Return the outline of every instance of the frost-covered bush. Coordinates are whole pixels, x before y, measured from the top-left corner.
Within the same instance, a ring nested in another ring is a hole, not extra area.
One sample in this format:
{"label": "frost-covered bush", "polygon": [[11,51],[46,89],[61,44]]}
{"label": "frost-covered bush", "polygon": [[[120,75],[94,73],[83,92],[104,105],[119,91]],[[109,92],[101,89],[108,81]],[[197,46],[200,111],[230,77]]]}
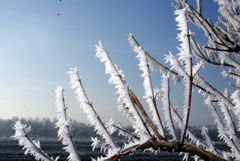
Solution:
{"label": "frost-covered bush", "polygon": [[[81,108],[87,116],[89,122],[94,128],[99,137],[95,138],[91,138],[93,150],[99,147],[106,155],[95,159],[98,160],[119,160],[121,156],[131,154],[137,151],[142,151],[149,150],[154,153],[163,151],[174,152],[181,152],[185,161],[190,157],[194,157],[197,161],[198,159],[219,161],[223,160],[240,160],[240,141],[239,137],[240,111],[240,97],[239,93],[240,81],[240,66],[239,62],[240,46],[240,15],[239,0],[215,0],[219,7],[218,19],[216,23],[212,23],[209,19],[205,18],[202,13],[202,5],[201,0],[196,1],[197,6],[196,9],[187,1],[183,0],[175,0],[175,11],[177,26],[179,33],[177,37],[180,43],[178,47],[179,51],[176,55],[170,53],[165,56],[165,66],[151,56],[137,41],[132,34],[129,34],[128,40],[139,62],[139,68],[142,73],[144,92],[144,98],[148,107],[145,108],[134,92],[127,83],[124,73],[119,67],[113,63],[107,51],[103,46],[101,42],[96,46],[96,57],[104,64],[106,74],[109,75],[109,83],[115,87],[118,98],[118,109],[129,121],[134,129],[133,133],[126,130],[119,124],[115,124],[112,119],[107,123],[103,122],[98,114],[97,114],[93,103],[88,96],[83,86],[81,78],[76,68],[70,68],[68,74],[71,87],[74,91]],[[192,103],[193,89],[198,90],[200,95],[205,99],[204,103],[211,112],[216,124],[219,138],[229,147],[229,151],[223,151],[217,148],[208,133],[208,129],[204,126],[201,131],[203,140],[198,139],[189,128],[189,120]],[[76,151],[72,137],[70,121],[67,117],[65,104],[64,91],[62,87],[56,88],[56,102],[58,137],[62,142],[64,146],[64,150],[69,154],[68,160],[77,161],[81,158]],[[28,134],[31,128],[16,121],[14,128],[17,131],[13,137],[19,141],[19,145],[23,146],[27,153],[34,155],[37,160],[57,160],[50,157],[43,152],[38,141],[33,141],[29,139]],[[222,73],[224,77],[229,77],[232,82],[224,91],[218,90],[214,85],[207,82],[199,72],[202,68],[204,64],[211,64],[222,69]],[[184,84],[184,106],[181,108],[174,106],[171,100],[171,81]],[[208,40],[207,45],[201,45],[194,40],[200,32],[194,36],[189,28],[189,23],[196,25],[202,30]],[[161,74],[161,85],[160,89],[154,89],[152,81],[152,70],[159,70]],[[125,137],[127,141],[122,146],[118,145],[112,136],[115,131]],[[163,106],[159,107],[157,99],[160,99]],[[176,129],[180,129],[180,136],[179,134]],[[159,108],[163,111],[160,115]],[[149,112],[145,111],[148,108]]]}

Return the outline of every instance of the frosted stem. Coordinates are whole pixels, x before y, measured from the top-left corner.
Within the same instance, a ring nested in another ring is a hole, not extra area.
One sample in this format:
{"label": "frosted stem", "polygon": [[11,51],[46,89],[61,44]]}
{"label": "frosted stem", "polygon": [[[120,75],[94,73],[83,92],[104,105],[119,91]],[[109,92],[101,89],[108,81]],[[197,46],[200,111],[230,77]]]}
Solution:
{"label": "frosted stem", "polygon": [[[28,127],[20,122],[21,121],[17,121],[14,125],[13,129],[15,130],[15,135],[11,137],[15,140],[18,140],[18,143],[21,147],[22,145],[24,150],[25,148],[25,155],[27,154],[31,154],[36,160],[47,161],[55,161],[54,159],[50,157],[41,149],[40,142],[36,140],[34,140],[34,141],[29,138],[28,134],[31,130],[30,126]],[[57,161],[57,158],[56,159]]]}
{"label": "frosted stem", "polygon": [[156,125],[161,135],[164,135],[165,138],[166,132],[163,125],[162,120],[157,107],[156,98],[155,94],[154,94],[152,81],[150,68],[153,69],[153,64],[151,63],[150,65],[150,61],[151,61],[147,56],[146,52],[142,47],[135,43],[134,42],[134,41],[130,34],[129,39],[129,41],[132,47],[134,52],[136,53],[136,57],[139,61],[139,65],[138,63],[139,68],[142,73],[141,75],[143,79],[143,83],[144,91],[145,93],[144,98],[148,104],[149,110],[152,114],[152,119]]}
{"label": "frosted stem", "polygon": [[62,144],[66,147],[62,148],[68,153],[69,153],[68,160],[71,161],[79,161],[81,160],[80,157],[79,157],[74,144],[73,138],[70,127],[70,120],[68,120],[66,109],[67,111],[67,109],[65,101],[64,90],[62,87],[57,87],[57,88],[55,91],[56,104],[57,120],[56,126],[58,129],[58,136],[59,140],[62,140]]}
{"label": "frosted stem", "polygon": [[161,88],[162,96],[163,112],[165,115],[165,123],[168,131],[169,131],[172,136],[174,140],[177,140],[176,133],[172,117],[170,105],[171,105],[170,102],[171,102],[170,99],[170,89],[169,80],[168,76],[163,75],[162,78],[162,83]]}
{"label": "frosted stem", "polygon": [[75,89],[75,93],[77,97],[77,101],[80,103],[80,107],[82,107],[83,111],[86,113],[91,124],[95,126],[95,128],[99,134],[99,135],[103,137],[106,141],[113,149],[117,151],[118,150],[117,145],[116,145],[108,131],[104,125],[104,124],[95,110],[92,103],[87,96],[84,88],[83,87],[82,82],[80,78],[79,74],[76,68],[73,69],[71,68],[68,73],[70,80],[71,88]]}
{"label": "frosted stem", "polygon": [[[186,134],[186,132],[188,125],[192,100],[193,72],[192,55],[190,43],[190,32],[188,26],[186,15],[186,8],[184,7],[183,9],[174,11],[176,16],[177,14],[176,20],[178,28],[180,31],[177,38],[181,43],[179,46],[179,57],[178,59],[181,64],[185,67],[185,70],[184,70],[187,74],[188,75],[184,77],[184,83],[185,89],[184,100],[183,115],[184,125],[181,134],[181,143],[183,144]],[[177,63],[173,64],[173,65],[177,67]]]}
{"label": "frosted stem", "polygon": [[[104,49],[101,43],[100,41],[98,45],[96,45],[96,55],[105,66],[106,71],[105,72],[110,75],[110,77],[109,82],[114,85],[117,90],[118,98],[118,100],[120,104],[124,104],[124,106],[128,107],[128,108],[127,112],[131,114],[133,117],[132,121],[130,120],[132,122],[134,126],[135,132],[142,136],[142,138],[149,139],[149,131],[144,122],[141,116],[138,112],[136,108],[133,103],[129,97],[129,92],[128,94],[129,89],[128,84],[127,86],[125,79],[124,81],[124,76],[123,71],[118,68],[112,61],[106,50]],[[121,111],[123,110],[121,109],[120,109]]]}
{"label": "frosted stem", "polygon": [[[192,86],[193,82],[192,67],[192,57],[190,57],[189,60],[190,66],[188,74],[189,73],[188,91],[188,96],[187,111],[186,118],[184,122],[184,126],[181,140],[183,144],[183,140],[184,141],[186,134],[186,132],[188,125],[190,114],[192,99]],[[189,30],[188,32],[188,39],[189,49],[191,53],[190,44],[190,39]]]}

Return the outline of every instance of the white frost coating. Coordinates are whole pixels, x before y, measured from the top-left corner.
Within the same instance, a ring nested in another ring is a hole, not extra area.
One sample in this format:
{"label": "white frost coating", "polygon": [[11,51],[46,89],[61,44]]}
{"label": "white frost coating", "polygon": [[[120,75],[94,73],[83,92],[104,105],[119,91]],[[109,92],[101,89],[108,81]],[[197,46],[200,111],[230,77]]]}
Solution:
{"label": "white frost coating", "polygon": [[[168,75],[174,80],[180,81],[180,77],[178,75],[167,68],[155,59],[148,53],[146,52],[145,54],[148,60],[148,63],[151,69],[157,69],[162,73],[166,75]],[[136,48],[140,47],[140,45],[131,33],[130,33],[128,37],[128,39],[129,43],[133,50]]]}
{"label": "white frost coating", "polygon": [[[106,74],[110,75],[109,83],[113,84],[115,86],[116,92],[118,95],[118,103],[121,105],[126,105],[124,106],[128,107],[128,112],[132,115],[133,119],[130,118],[130,121],[133,121],[133,127],[135,130],[135,132],[138,136],[139,134],[141,138],[149,138],[149,136],[146,128],[138,112],[135,108],[129,97],[128,88],[128,87],[124,78],[123,72],[117,68],[117,66],[113,64],[107,52],[103,47],[100,41],[98,45],[96,45],[96,55],[105,66],[105,70]],[[121,111],[123,110],[121,109],[120,109]]]}
{"label": "white frost coating", "polygon": [[240,99],[239,90],[235,90],[232,94],[230,98],[231,98],[233,103],[234,103],[234,106],[233,110],[235,114],[237,119],[238,119],[238,123],[240,126]]}
{"label": "white frost coating", "polygon": [[209,96],[214,97],[214,99],[216,99],[220,101],[223,101],[229,109],[233,108],[233,104],[230,102],[229,101],[225,96],[224,98],[224,95],[210,84],[205,80],[197,73],[196,73],[193,79],[193,83],[196,85],[200,86],[203,89],[207,91],[205,92],[206,91],[201,91],[201,92],[204,97]]}
{"label": "white frost coating", "polygon": [[193,17],[192,17],[195,24],[203,30],[205,35],[208,39],[208,43],[210,47],[211,46],[216,47],[214,41],[215,40],[220,42],[221,41],[217,35],[216,34],[212,27],[210,26],[207,20],[203,18],[201,14],[200,14],[195,10],[187,3],[185,3],[185,5],[187,9],[188,13],[189,11]]}
{"label": "white frost coating", "polygon": [[113,119],[110,119],[109,122],[106,123],[107,130],[108,130],[110,134],[112,134],[116,132],[118,132],[118,136],[122,136],[128,139],[129,140],[134,139],[132,138],[137,138],[135,135],[128,131],[124,129],[122,125],[120,124],[114,124],[114,123]]}
{"label": "white frost coating", "polygon": [[[184,97],[183,111],[183,115],[184,125],[186,125],[187,115],[189,112],[190,105],[189,102],[189,94],[190,90],[189,87],[190,81],[191,80],[188,79],[184,80],[184,95],[183,93]],[[181,129],[184,130],[184,129],[185,128]],[[183,135],[183,130],[182,133]]]}
{"label": "white frost coating", "polygon": [[116,131],[118,130],[113,126],[114,124],[114,120],[112,118],[109,120],[110,121],[106,123],[107,130],[108,130],[110,134],[112,134]]}
{"label": "white frost coating", "polygon": [[180,137],[184,138],[184,131],[187,125],[189,111],[191,104],[191,100],[189,96],[191,95],[190,82],[191,84],[190,78],[192,75],[192,64],[191,59],[192,57],[190,49],[190,38],[187,21],[186,14],[186,8],[184,7],[183,9],[177,10],[175,11],[176,19],[175,19],[177,23],[178,29],[180,32],[177,37],[178,40],[180,41],[178,58],[179,62],[183,65],[188,76],[184,78],[184,101],[183,112],[184,128],[182,128],[182,133],[181,131],[182,136]]}
{"label": "white frost coating", "polygon": [[164,135],[163,129],[159,112],[157,108],[156,101],[156,96],[153,89],[150,73],[153,68],[154,68],[153,65],[149,64],[149,59],[146,55],[146,53],[142,47],[140,46],[132,46],[133,49],[136,54],[136,58],[138,59],[139,63],[138,65],[140,70],[142,71],[141,77],[143,78],[143,83],[145,94],[143,97],[146,101],[148,105],[150,111],[152,115],[152,119],[158,129],[158,132],[162,135]]}
{"label": "white frost coating", "polygon": [[[204,148],[208,147],[208,145],[207,145],[196,137],[191,131],[187,129],[186,136],[189,138],[190,142],[194,143],[196,146],[200,147],[200,146]],[[172,110],[172,114],[171,112],[173,119],[178,126],[179,128],[183,128],[183,121],[176,111],[174,110]]]}
{"label": "white frost coating", "polygon": [[225,123],[225,126],[227,130],[226,131],[228,134],[230,138],[234,140],[234,142],[238,143],[239,141],[238,137],[235,131],[235,129],[232,118],[231,119],[230,113],[228,109],[225,104],[221,101],[218,102],[218,103],[221,111],[223,115],[223,119]]}
{"label": "white frost coating", "polygon": [[240,76],[239,78],[240,71],[239,71],[236,69],[230,69],[227,71],[223,70],[221,74],[222,74],[223,77],[229,77],[235,80],[236,83],[235,86],[240,87]]}
{"label": "white frost coating", "polygon": [[207,129],[204,125],[201,129],[201,134],[205,140],[205,141],[207,144],[208,146],[209,144],[209,148],[207,150],[216,154],[217,154],[216,150],[215,149],[212,141],[209,135],[208,134],[208,127]]}
{"label": "white frost coating", "polygon": [[75,68],[70,68],[68,72],[68,74],[70,81],[71,88],[75,90],[76,98],[76,99],[80,104],[80,108],[84,111],[87,116],[89,123],[94,126],[95,129],[97,134],[101,136],[104,140],[105,138],[106,143],[110,145],[113,150],[117,153],[119,149],[117,148],[110,135],[100,118],[93,107],[92,103],[87,96],[81,82],[80,75],[79,77],[78,71],[75,66]]}
{"label": "white frost coating", "polygon": [[203,66],[204,64],[201,60],[200,62],[193,66],[193,70],[192,73],[193,77]]}
{"label": "white frost coating", "polygon": [[186,12],[186,8],[182,8],[184,9],[176,10],[175,12],[177,25],[178,29],[180,32],[177,37],[177,38],[180,42],[180,44],[178,48],[179,50],[179,55],[178,53],[180,63],[184,64],[185,68],[185,70],[190,76],[189,72],[190,66],[190,62],[189,60],[192,56],[190,52],[189,35],[188,35],[189,33],[188,28],[187,21],[185,13]]}
{"label": "white frost coating", "polygon": [[214,120],[215,124],[216,122],[218,133],[218,137],[226,143],[229,147],[231,151],[232,155],[232,157],[236,159],[237,160],[239,160],[240,158],[240,153],[238,145],[236,145],[226,131],[224,126],[217,112],[216,111],[215,107],[213,106],[211,102],[211,98],[209,96],[204,102],[207,106],[210,111],[211,111],[211,115],[213,116]]}
{"label": "white frost coating", "polygon": [[240,71],[240,64],[229,56],[230,55],[226,55],[228,54],[224,52],[219,52],[219,56],[221,64],[227,63],[232,65],[232,66],[236,67],[236,70]]}
{"label": "white frost coating", "polygon": [[[184,99],[183,116],[183,120],[187,121],[186,120],[189,106],[189,100],[188,102],[189,96],[189,84],[190,82],[188,74],[186,73],[177,59],[170,53],[168,54],[170,55],[165,55],[165,60],[167,64],[168,62],[171,66],[171,68],[176,70],[179,75],[183,76],[184,90]],[[182,128],[182,133],[183,135],[184,126]],[[186,123],[185,121],[184,124]]]}
{"label": "white frost coating", "polygon": [[239,1],[237,0],[233,0],[237,2],[230,2],[227,0],[214,0],[218,3],[219,7],[219,10],[218,10],[220,14],[224,17],[227,22],[232,25],[233,28],[237,31],[239,30],[240,22],[239,16],[235,9],[237,7],[239,7]]}
{"label": "white frost coating", "polygon": [[106,153],[110,154],[108,153],[110,153],[114,155],[116,155],[116,153],[110,149],[109,150],[109,145],[107,145],[104,141],[97,137],[91,137],[91,143],[92,141],[91,147],[92,145],[92,151],[96,150],[94,149],[99,149],[100,151],[101,152],[107,155]]}
{"label": "white frost coating", "polygon": [[180,152],[179,154],[180,156],[183,155],[182,161],[188,161],[189,157],[189,153]]}
{"label": "white frost coating", "polygon": [[[136,57],[139,61],[139,67],[144,65],[145,64],[140,65],[141,63],[141,61],[146,61],[146,63],[149,67],[152,71],[153,70],[159,67],[158,62],[155,61],[157,60],[155,60],[147,53],[143,47],[138,44],[132,34],[130,33],[128,37],[128,39],[129,43],[133,50],[136,54]],[[167,72],[169,71],[164,71],[165,74],[169,73]]]}
{"label": "white frost coating", "polygon": [[175,55],[174,57],[170,51],[167,55],[166,53],[164,59],[165,59],[165,63],[169,63],[171,66],[171,70],[173,70],[173,69],[181,76],[185,79],[189,78],[188,77],[187,73],[185,72],[183,68],[179,62],[176,58]]}
{"label": "white frost coating", "polygon": [[217,5],[219,5],[223,6],[228,5],[228,0],[213,0],[219,4]]}
{"label": "white frost coating", "polygon": [[[136,148],[147,142],[149,140],[134,140],[127,143],[124,143],[123,147],[120,153],[124,154],[125,153],[131,152],[132,153],[136,151]],[[110,158],[111,160],[114,155],[115,157],[115,154],[110,152],[104,157],[103,156],[96,158],[98,159],[93,159],[92,157],[92,161],[110,161]]]}
{"label": "white frost coating", "polygon": [[70,161],[80,161],[80,159],[74,145],[72,136],[71,131],[70,121],[67,117],[66,111],[67,109],[65,102],[64,89],[61,87],[57,87],[55,91],[55,107],[57,115],[57,119],[56,126],[58,129],[58,139],[62,141],[62,143],[65,147],[62,148],[69,154],[69,155],[67,159]]}
{"label": "white frost coating", "polygon": [[17,121],[14,125],[13,129],[15,130],[15,135],[11,137],[15,140],[18,140],[18,145],[23,146],[23,150],[25,150],[25,155],[29,154],[33,156],[34,156],[35,159],[41,161],[56,161],[58,160],[58,156],[56,159],[54,159],[50,157],[44,152],[43,152],[41,148],[40,143],[38,140],[31,140],[28,136],[28,134],[31,130],[31,126],[27,127],[27,125],[21,123],[21,121]]}
{"label": "white frost coating", "polygon": [[171,117],[170,106],[170,96],[169,91],[170,89],[169,84],[169,80],[168,76],[164,75],[162,75],[161,88],[161,99],[163,107],[163,111],[165,118],[164,117],[165,124],[170,135],[172,136],[173,140],[176,140],[177,139],[175,133],[174,126],[172,121],[173,121]]}
{"label": "white frost coating", "polygon": [[[135,135],[124,131],[122,130],[118,130],[118,136],[122,136],[128,139],[129,141],[134,138]],[[121,128],[122,128],[122,125],[117,125]]]}
{"label": "white frost coating", "polygon": [[92,148],[92,152],[93,151],[99,147],[101,142],[97,137],[93,137],[95,138],[91,137],[92,145],[91,143]]}

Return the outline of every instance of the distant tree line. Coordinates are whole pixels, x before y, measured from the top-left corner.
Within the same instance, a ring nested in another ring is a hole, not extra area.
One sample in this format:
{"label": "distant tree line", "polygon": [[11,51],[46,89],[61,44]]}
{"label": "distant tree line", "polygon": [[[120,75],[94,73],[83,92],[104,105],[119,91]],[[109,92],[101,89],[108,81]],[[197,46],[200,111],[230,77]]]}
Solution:
{"label": "distant tree line", "polygon": [[[21,119],[23,123],[30,123],[32,131],[31,132],[31,137],[35,138],[39,138],[42,140],[56,140],[57,133],[56,130],[55,126],[56,120],[52,120],[48,118],[44,118],[40,119],[39,118],[31,119],[23,119],[24,118]],[[93,130],[93,127],[87,124],[73,120],[71,121],[72,127],[72,132],[74,137],[80,141],[83,140],[89,140],[91,136],[95,138],[96,135]],[[0,136],[0,140],[12,140],[11,137],[14,133],[14,129],[12,128],[14,124],[20,118],[16,117],[14,117],[10,119],[0,119],[0,132],[1,130]],[[214,127],[209,127],[209,134],[215,142],[219,140],[217,136],[217,129]],[[201,128],[197,126],[192,126],[190,127],[193,132],[194,133],[201,138]],[[130,131],[134,130],[130,127],[126,127],[126,128]],[[115,138],[122,139],[123,139],[115,134]]]}
{"label": "distant tree line", "polygon": [[[23,119],[22,117],[21,121],[25,123],[27,123],[25,122],[31,123],[31,128],[32,130],[30,135],[34,138],[40,138],[41,140],[48,139],[55,139],[56,141],[57,135],[57,134],[55,126],[56,120],[52,120],[48,118],[38,119],[40,118],[30,119]],[[80,123],[76,121],[72,120],[74,121],[71,121],[72,127],[72,132],[74,136],[76,136],[77,139],[82,140],[86,140],[87,137],[89,140],[89,136],[95,136],[94,132],[92,127],[84,123]],[[20,118],[14,117],[11,119],[0,119],[0,132],[1,130],[0,136],[0,140],[11,140],[11,136],[14,135],[14,129],[12,128],[14,124]]]}

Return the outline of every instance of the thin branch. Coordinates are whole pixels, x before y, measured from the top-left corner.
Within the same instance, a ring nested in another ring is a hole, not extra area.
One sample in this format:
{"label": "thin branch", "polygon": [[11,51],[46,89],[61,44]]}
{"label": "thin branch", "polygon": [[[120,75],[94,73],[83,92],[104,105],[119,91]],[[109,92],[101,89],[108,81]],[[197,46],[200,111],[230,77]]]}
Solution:
{"label": "thin branch", "polygon": [[[190,114],[192,99],[192,84],[193,80],[192,71],[192,58],[190,58],[190,66],[189,77],[189,81],[188,92],[189,90],[188,97],[187,112],[186,119],[184,125],[184,130],[182,136],[181,141],[183,144],[186,134],[186,132],[188,125]],[[190,44],[190,37],[189,39],[190,34],[188,37],[189,42]],[[189,47],[190,49],[190,45],[189,43]]]}
{"label": "thin branch", "polygon": [[[109,82],[113,84],[116,87],[118,95],[118,100],[120,104],[124,104],[125,106],[129,108],[129,110],[127,110],[127,112],[132,114],[134,120],[129,120],[134,124],[133,128],[134,126],[135,131],[141,135],[148,135],[148,129],[145,125],[145,123],[134,106],[134,105],[130,99],[129,96],[128,92],[128,88],[129,88],[124,79],[123,71],[121,70],[114,64],[113,63],[109,55],[102,45],[100,41],[98,46],[97,44],[96,47],[96,55],[105,66],[106,71],[105,72],[110,75],[110,77]],[[151,136],[147,136],[145,137],[149,137]],[[122,111],[121,108],[120,111]]]}
{"label": "thin branch", "polygon": [[209,146],[210,147],[206,150],[208,150],[214,153],[219,155],[219,154],[215,146],[214,145],[213,141],[212,140],[208,134],[208,128],[204,127],[202,127],[201,131],[201,135],[204,137],[205,141]]}
{"label": "thin branch", "polygon": [[174,140],[177,140],[176,130],[174,124],[173,119],[171,114],[171,110],[170,105],[171,107],[170,90],[170,86],[169,77],[164,75],[162,75],[161,88],[162,95],[161,97],[163,109],[163,112],[165,116],[165,121],[166,127],[169,132],[172,136]]}
{"label": "thin branch", "polygon": [[13,129],[15,130],[15,135],[14,135],[11,137],[15,140],[18,140],[18,145],[23,146],[23,150],[25,150],[25,154],[30,154],[34,156],[36,160],[49,161],[54,161],[54,159],[49,156],[41,149],[40,142],[35,140],[34,141],[29,138],[28,133],[29,133],[31,129],[30,125],[28,128],[27,125],[22,124],[21,121],[17,121],[14,125]]}
{"label": "thin branch", "polygon": [[193,37],[194,36],[191,36],[191,40],[193,47],[194,48],[196,52],[194,52],[197,57],[206,62],[213,65],[218,66],[224,66],[233,68],[234,66],[225,62],[221,63],[210,59],[211,58],[206,58],[208,57],[204,54],[203,53],[202,49],[199,47],[197,43]]}
{"label": "thin branch", "polygon": [[30,143],[33,147],[33,148],[36,152],[37,153],[38,153],[50,161],[56,161],[49,156],[41,149],[38,148],[30,138],[27,134],[25,136],[26,138]]}
{"label": "thin branch", "polygon": [[170,120],[173,130],[175,139],[177,140],[176,128],[175,128],[172,116],[172,112],[170,111],[172,111],[171,108],[170,93],[170,87],[169,78],[167,79],[168,85],[168,96],[167,94],[168,100],[168,107]]}
{"label": "thin branch", "polygon": [[202,0],[197,0],[197,11],[201,16],[202,14]]}
{"label": "thin branch", "polygon": [[225,49],[213,48],[214,47],[205,46],[205,48],[210,50],[219,51],[230,52],[234,52],[230,50],[233,50],[229,48]]}
{"label": "thin branch", "polygon": [[[189,128],[188,127],[187,132],[188,136],[191,142],[192,140],[194,143],[199,145],[203,147],[203,148],[208,147],[210,146],[200,140],[193,134]],[[174,109],[174,108],[171,104],[171,108],[173,116],[177,116],[173,118],[177,119],[174,121],[177,122],[180,126],[181,127],[183,123],[183,120],[179,113],[178,113],[176,109]]]}
{"label": "thin branch", "polygon": [[113,150],[117,150],[118,148],[117,144],[114,141],[109,132],[104,125],[104,124],[95,110],[92,103],[88,97],[86,93],[81,80],[79,74],[78,70],[75,68],[73,69],[71,68],[68,73],[70,80],[71,88],[74,89],[75,89],[76,98],[83,110],[86,114],[88,117],[88,119],[92,125],[94,125],[99,134],[104,138],[107,143],[111,146]]}
{"label": "thin branch", "polygon": [[[162,64],[157,60],[153,57],[145,50],[145,54],[147,58],[153,62],[155,66],[159,68],[159,69],[163,74],[171,76],[174,80],[180,81],[181,80],[181,76],[178,76],[180,75],[176,72],[171,70],[167,67]],[[128,38],[129,42],[133,49],[134,45],[135,46],[139,48],[140,47],[142,46],[140,44],[132,34],[129,34]]]}
{"label": "thin branch", "polygon": [[201,89],[206,89],[204,90],[206,94],[211,95],[215,97],[216,97],[216,99],[223,101],[227,106],[229,109],[233,108],[234,105],[233,104],[229,99],[224,96],[221,92],[208,82],[202,78],[199,74],[196,74],[193,79],[193,84],[197,87]]}
{"label": "thin branch", "polygon": [[112,124],[114,125],[110,125],[112,126],[123,133],[130,136],[130,137],[138,140],[141,139],[137,136],[133,134],[127,130],[122,128],[119,126]]}
{"label": "thin branch", "polygon": [[[184,103],[183,112],[184,126],[181,132],[181,143],[183,144],[185,138],[188,125],[189,121],[191,107],[192,99],[192,93],[193,83],[192,85],[193,79],[193,71],[192,54],[190,40],[190,33],[187,21],[186,14],[186,7],[183,8],[183,9],[175,11],[177,25],[180,32],[177,37],[180,42],[181,42],[179,46],[179,58],[178,58],[185,68],[184,72],[186,72],[188,76],[185,76],[184,79],[185,92],[184,97]],[[175,68],[176,64],[177,63],[175,63],[171,65]]]}
{"label": "thin branch", "polygon": [[131,34],[130,36],[129,34],[129,42],[133,50],[136,54],[136,58],[138,59],[139,63],[138,62],[139,69],[142,73],[141,75],[143,79],[143,83],[144,91],[145,94],[144,97],[152,114],[152,119],[158,128],[160,134],[164,135],[165,132],[161,117],[159,113],[156,101],[156,97],[153,88],[153,86],[151,74],[151,69],[155,68],[154,67],[153,63],[150,63],[151,61],[148,57],[145,50],[137,43],[135,43],[136,41]]}
{"label": "thin branch", "polygon": [[[133,101],[135,101],[132,97],[132,95],[131,97],[129,93],[129,96],[132,103],[133,107],[138,115],[139,115],[139,117],[142,123],[146,130],[147,134],[151,137],[152,137],[152,135],[147,125],[147,120],[148,122],[147,115],[142,115],[141,116],[140,111],[142,111],[142,109],[138,110],[139,108],[140,107],[136,106],[135,102]],[[130,89],[127,90],[130,91]]]}
{"label": "thin branch", "polygon": [[134,104],[135,104],[137,108],[141,113],[145,119],[146,123],[147,123],[153,132],[156,137],[160,140],[162,140],[166,139],[166,136],[165,135],[163,136],[160,135],[158,131],[156,126],[155,125],[149,117],[142,105],[138,98],[137,97],[132,90],[129,89],[129,95]]}
{"label": "thin branch", "polygon": [[152,80],[150,74],[150,70],[147,58],[145,55],[147,66],[148,76],[150,84],[150,87],[147,88],[150,88],[151,92],[151,99],[153,104],[154,110],[154,112],[157,116],[157,120],[160,124],[160,125],[159,129],[160,127],[162,131],[165,138],[166,138],[166,131],[163,125],[163,123],[160,115],[158,109],[156,101],[156,95],[155,97],[153,89]]}
{"label": "thin branch", "polygon": [[[195,10],[187,1],[186,4],[186,5],[188,9],[188,11],[192,13],[192,17],[193,15],[196,19],[197,21],[198,19],[199,24],[201,24],[202,29],[206,31],[209,37],[213,40],[216,38],[216,39],[220,41],[226,46],[227,46],[223,39],[217,34],[215,30],[209,22],[210,21],[208,21],[201,15],[196,11]],[[213,37],[214,35],[215,37],[215,38]],[[194,23],[193,20],[192,22]]]}
{"label": "thin branch", "polygon": [[58,139],[61,140],[64,147],[63,149],[68,153],[69,153],[69,158],[68,156],[69,161],[79,161],[81,160],[77,152],[76,147],[74,143],[72,134],[71,132],[70,120],[68,120],[66,109],[67,111],[67,109],[65,101],[64,90],[62,87],[57,87],[55,91],[55,100],[56,104],[55,106],[57,114],[57,120],[56,124],[55,124],[58,129]]}
{"label": "thin branch", "polygon": [[240,155],[240,151],[238,146],[237,146],[235,141],[234,141],[229,137],[233,137],[231,136],[229,136],[227,135],[228,131],[227,133],[225,128],[224,130],[224,124],[220,117],[220,115],[215,106],[214,105],[212,106],[213,110],[212,108],[213,112],[217,115],[215,115],[218,119],[218,123],[220,124],[222,128],[221,130],[225,131],[224,132],[224,134],[223,134],[225,138],[229,143],[230,141],[230,145],[227,145],[231,148],[232,147],[236,150],[238,155]]}

